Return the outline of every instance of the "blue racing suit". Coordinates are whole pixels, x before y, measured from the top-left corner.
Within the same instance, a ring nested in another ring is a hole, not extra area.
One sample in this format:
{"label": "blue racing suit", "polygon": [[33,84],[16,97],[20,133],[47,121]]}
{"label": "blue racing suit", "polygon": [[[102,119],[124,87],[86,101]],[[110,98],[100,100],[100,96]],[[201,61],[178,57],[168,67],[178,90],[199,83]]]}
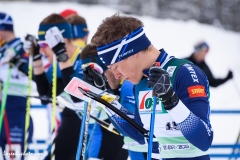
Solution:
{"label": "blue racing suit", "polygon": [[[171,110],[165,110],[163,104],[159,103],[156,109],[156,116],[154,130],[154,134],[160,144],[161,152],[161,157],[165,159],[190,159],[203,160],[210,159],[207,151],[211,145],[213,137],[213,131],[211,127],[209,116],[210,112],[209,95],[210,97],[208,80],[205,74],[197,67],[189,61],[178,59],[172,56],[170,56],[161,48],[159,56],[155,62],[160,62],[160,66],[169,73],[173,89],[179,98],[179,103]],[[135,110],[134,120],[138,121],[139,114],[145,129],[149,129],[150,120],[149,115],[151,108],[152,103],[151,96],[152,89],[147,87],[147,78],[144,77],[134,88],[136,102],[137,114]],[[112,118],[125,135],[133,139],[139,143],[143,144],[142,136],[134,130],[132,126],[118,116],[113,116]],[[120,110],[129,115],[125,110],[127,107],[123,106]],[[148,69],[143,72],[148,76]]]}
{"label": "blue racing suit", "polygon": [[[4,95],[3,90],[7,83],[9,84],[5,109],[5,113],[3,120],[2,127],[1,125],[0,146],[3,153],[9,151],[9,145],[14,152],[19,154],[24,152],[24,147],[25,125],[26,109],[27,99],[23,96],[27,95],[28,73],[28,56],[25,52],[23,48],[23,44],[19,38],[17,38],[3,45],[0,49],[2,56],[0,59],[0,74],[1,72],[0,79],[0,92]],[[14,64],[10,73],[10,79],[8,82],[7,79],[9,70],[9,66],[8,62],[16,55],[20,55],[21,62],[24,62],[20,64],[22,65]],[[27,142],[31,141],[33,133],[33,122],[30,116],[30,122],[28,130],[28,137]],[[0,99],[2,105],[2,95]],[[24,159],[24,156],[21,156],[21,159]]]}

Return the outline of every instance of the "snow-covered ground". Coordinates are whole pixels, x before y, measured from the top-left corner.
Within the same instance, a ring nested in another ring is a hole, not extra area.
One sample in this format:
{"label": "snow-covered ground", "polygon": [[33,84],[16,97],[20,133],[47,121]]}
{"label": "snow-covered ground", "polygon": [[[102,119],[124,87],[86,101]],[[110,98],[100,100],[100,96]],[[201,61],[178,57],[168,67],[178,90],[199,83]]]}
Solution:
{"label": "snow-covered ground", "polygon": [[[193,50],[193,45],[200,40],[205,40],[210,46],[210,51],[206,60],[215,77],[223,78],[227,75],[228,70],[232,70],[234,74],[234,79],[229,81],[217,88],[211,88],[211,95],[210,102],[212,110],[240,110],[240,62],[240,33],[233,32],[207,25],[200,24],[194,20],[190,21],[178,21],[170,19],[163,20],[145,16],[139,16],[131,15],[140,19],[144,22],[146,34],[154,45],[159,48],[163,48],[170,54],[180,58],[190,55]],[[89,41],[91,38],[98,26],[105,17],[110,16],[118,11],[104,6],[88,5],[83,5],[75,3],[63,2],[65,3],[41,3],[19,2],[0,2],[0,11],[6,12],[10,14],[14,21],[16,35],[22,38],[28,33],[37,35],[38,27],[39,23],[47,16],[52,13],[58,13],[64,9],[69,8],[77,10],[80,15],[86,18],[90,33]],[[237,136],[240,130],[240,116],[238,115],[227,114],[221,115],[211,114],[211,121],[214,131],[214,137],[213,144],[224,144],[222,143],[233,144],[236,140]],[[34,109],[31,111],[34,121],[34,139],[43,139],[47,137],[47,127],[48,123],[47,118],[46,111],[42,109]],[[210,150],[210,152],[230,153],[232,150]]]}

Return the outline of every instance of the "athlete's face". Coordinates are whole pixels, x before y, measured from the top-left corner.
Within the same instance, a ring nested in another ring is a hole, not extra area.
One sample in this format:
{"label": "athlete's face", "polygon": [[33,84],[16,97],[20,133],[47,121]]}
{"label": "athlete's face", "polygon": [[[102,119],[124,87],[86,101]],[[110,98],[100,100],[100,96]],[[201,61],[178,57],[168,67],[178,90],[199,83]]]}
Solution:
{"label": "athlete's face", "polygon": [[120,80],[115,78],[115,77],[111,69],[107,69],[104,73],[108,81],[109,86],[110,84],[111,89],[115,89],[118,88],[119,84],[120,84]]}
{"label": "athlete's face", "polygon": [[6,31],[2,30],[0,30],[0,35],[1,39],[6,40]]}
{"label": "athlete's face", "polygon": [[109,66],[113,72],[116,79],[120,79],[122,78],[130,81],[134,84],[138,84],[141,79],[143,75],[140,63],[139,63],[137,54],[134,55],[129,57],[119,62],[113,64]]}
{"label": "athlete's face", "polygon": [[199,51],[198,50],[198,54],[197,52],[195,57],[198,62],[203,62],[205,59],[208,52],[208,49],[203,49]]}
{"label": "athlete's face", "polygon": [[41,43],[39,44],[40,48],[40,53],[44,54],[46,56],[50,63],[53,63],[53,54],[54,54],[51,48],[45,43]]}

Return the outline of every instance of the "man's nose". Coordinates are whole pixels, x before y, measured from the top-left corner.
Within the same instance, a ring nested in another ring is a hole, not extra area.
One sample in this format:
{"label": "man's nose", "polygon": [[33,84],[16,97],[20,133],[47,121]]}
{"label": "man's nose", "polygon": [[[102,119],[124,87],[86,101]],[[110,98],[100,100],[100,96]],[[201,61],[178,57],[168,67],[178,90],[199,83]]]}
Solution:
{"label": "man's nose", "polygon": [[113,71],[114,75],[116,79],[121,79],[122,78],[122,74],[118,71]]}

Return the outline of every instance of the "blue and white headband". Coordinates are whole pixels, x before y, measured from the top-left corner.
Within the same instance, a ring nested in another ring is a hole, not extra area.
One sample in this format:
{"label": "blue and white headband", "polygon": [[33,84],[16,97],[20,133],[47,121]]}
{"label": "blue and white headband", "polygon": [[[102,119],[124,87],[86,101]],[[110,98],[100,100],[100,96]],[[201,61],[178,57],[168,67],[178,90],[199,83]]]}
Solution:
{"label": "blue and white headband", "polygon": [[106,45],[104,45],[97,47],[97,51],[100,58],[106,66],[113,64],[120,61],[137,53],[147,48],[152,44],[146,36],[144,31],[142,27],[139,27],[139,28],[129,34],[125,37],[119,40],[118,40]]}
{"label": "blue and white headband", "polygon": [[13,31],[13,21],[10,15],[6,14],[7,13],[0,12],[0,30],[4,30]]}

